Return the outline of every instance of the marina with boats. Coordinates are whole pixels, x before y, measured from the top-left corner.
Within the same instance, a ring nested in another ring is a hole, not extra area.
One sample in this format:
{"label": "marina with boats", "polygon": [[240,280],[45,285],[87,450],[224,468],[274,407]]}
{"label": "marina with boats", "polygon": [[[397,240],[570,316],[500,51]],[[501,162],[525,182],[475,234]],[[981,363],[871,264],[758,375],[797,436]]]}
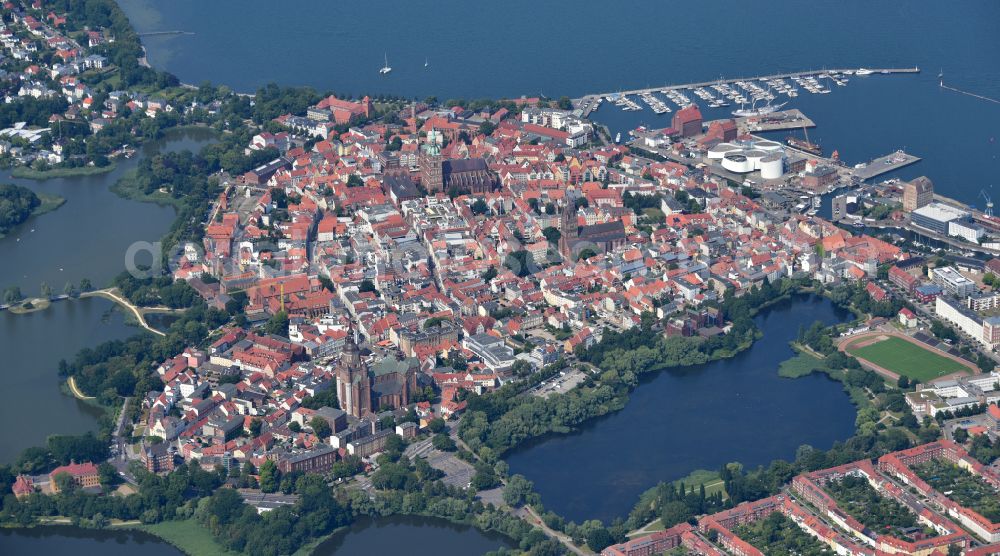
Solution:
{"label": "marina with boats", "polygon": [[860,76],[920,73],[918,67],[908,68],[883,68],[877,69],[857,68],[813,70],[747,78],[721,79],[714,81],[657,87],[588,95],[574,101],[574,105],[583,117],[587,117],[605,101],[612,103],[626,111],[642,111],[644,106],[632,97],[637,97],[657,115],[672,112],[671,104],[680,109],[695,103],[688,94],[695,96],[710,108],[737,107],[733,109],[733,115],[739,117],[763,116],[779,111],[788,101],[778,102],[779,98],[793,99],[803,91],[813,94],[830,94],[835,87],[846,86],[852,77]]}

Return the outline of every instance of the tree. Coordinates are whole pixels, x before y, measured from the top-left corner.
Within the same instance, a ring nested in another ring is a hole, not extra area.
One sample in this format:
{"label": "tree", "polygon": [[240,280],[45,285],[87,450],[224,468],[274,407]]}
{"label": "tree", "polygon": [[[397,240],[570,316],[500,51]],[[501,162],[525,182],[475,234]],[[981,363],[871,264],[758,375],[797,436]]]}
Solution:
{"label": "tree", "polygon": [[660,513],[660,518],[663,525],[668,528],[685,521],[691,517],[692,513],[686,504],[678,500],[666,503],[662,507]]}
{"label": "tree", "polygon": [[909,388],[909,379],[905,375],[901,375],[898,379],[897,382],[897,386],[902,389],[906,389]]}
{"label": "tree", "polygon": [[436,417],[429,422],[427,426],[429,431],[436,434],[441,432],[445,430],[446,426],[445,422],[441,417]]}
{"label": "tree", "polygon": [[362,187],[364,184],[362,179],[356,174],[351,174],[348,179],[347,184],[348,187]]}
{"label": "tree", "polygon": [[71,494],[76,488],[76,484],[72,476],[66,472],[57,473],[54,478],[55,485],[57,488],[58,492],[65,494]]}
{"label": "tree", "polygon": [[85,292],[90,291],[94,288],[91,282],[88,278],[82,278],[80,281],[79,288],[81,292]]}
{"label": "tree", "polygon": [[121,478],[116,468],[108,462],[106,461],[101,463],[98,465],[99,479],[102,487],[106,490],[121,482]]}
{"label": "tree", "polygon": [[599,527],[590,531],[587,535],[587,546],[597,554],[615,542],[608,530],[603,527]]}
{"label": "tree", "polygon": [[543,235],[549,243],[554,245],[558,244],[561,238],[561,233],[559,229],[553,226],[550,226],[543,229],[542,232]]}
{"label": "tree", "polygon": [[259,418],[254,417],[251,421],[249,427],[249,432],[253,438],[257,438],[261,433],[263,421]]}
{"label": "tree", "polygon": [[572,110],[572,103],[571,99],[567,96],[561,96],[557,102],[557,107],[563,110]]}
{"label": "tree", "polygon": [[482,198],[478,198],[470,207],[473,214],[480,215],[484,215],[489,213],[490,211],[489,205]]}
{"label": "tree", "polygon": [[496,125],[489,120],[485,120],[480,126],[478,131],[480,135],[490,136],[496,130]]}
{"label": "tree", "polygon": [[960,444],[964,444],[969,439],[969,435],[966,429],[962,428],[956,428],[953,434],[954,441]]}
{"label": "tree", "polygon": [[520,474],[514,474],[508,481],[503,494],[505,503],[513,507],[518,507],[524,504],[527,498],[533,491],[533,483]]}
{"label": "tree", "polygon": [[477,490],[486,490],[494,488],[500,484],[499,478],[497,477],[494,468],[486,463],[480,462],[475,466],[476,472],[471,482],[471,486]]}
{"label": "tree", "polygon": [[46,299],[51,299],[53,293],[52,289],[46,282],[42,282],[40,288],[40,292],[42,297]]}
{"label": "tree", "polygon": [[323,417],[315,416],[310,421],[310,425],[314,432],[319,438],[324,439],[328,438],[332,434],[332,430],[328,422]]}
{"label": "tree", "polygon": [[359,292],[365,293],[368,292],[376,292],[377,289],[373,282],[369,279],[364,279],[359,285]]}
{"label": "tree", "polygon": [[504,266],[508,268],[518,276],[523,277],[529,276],[537,267],[531,253],[525,250],[520,250],[508,254],[504,262]]}
{"label": "tree", "polygon": [[457,448],[456,443],[449,435],[441,433],[442,434],[435,434],[432,440],[432,444],[436,449],[447,452],[454,452]]}
{"label": "tree", "polygon": [[4,303],[9,305],[16,303],[24,298],[19,287],[15,286],[11,286],[6,288],[4,292]]}
{"label": "tree", "polygon": [[280,479],[280,473],[277,466],[273,460],[268,460],[261,464],[259,472],[260,487],[263,492],[268,493],[276,492],[278,488]]}
{"label": "tree", "polygon": [[265,325],[265,331],[269,334],[283,336],[287,336],[289,321],[287,312],[283,311],[279,311],[273,315]]}
{"label": "tree", "polygon": [[488,283],[496,277],[498,273],[495,266],[491,265],[487,270],[483,272],[482,277],[483,281]]}

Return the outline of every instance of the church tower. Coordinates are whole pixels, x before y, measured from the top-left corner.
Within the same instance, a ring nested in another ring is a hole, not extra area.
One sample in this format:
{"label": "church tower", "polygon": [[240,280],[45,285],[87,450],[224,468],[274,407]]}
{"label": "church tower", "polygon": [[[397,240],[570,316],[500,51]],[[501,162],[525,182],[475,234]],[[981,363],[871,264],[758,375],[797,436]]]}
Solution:
{"label": "church tower", "polygon": [[428,142],[424,147],[419,156],[420,181],[422,186],[431,194],[444,190],[443,167],[443,160],[440,149],[433,136],[429,134],[428,138]]}
{"label": "church tower", "polygon": [[353,327],[349,327],[347,336],[336,373],[337,397],[343,410],[354,417],[361,418],[371,413],[371,383],[367,370],[361,362],[360,351],[355,338]]}
{"label": "church tower", "polygon": [[567,206],[564,207],[560,215],[560,223],[559,230],[561,235],[560,240],[560,251],[563,256],[567,258],[571,258],[573,246],[576,244],[579,234],[577,212],[577,208],[574,201],[567,201]]}

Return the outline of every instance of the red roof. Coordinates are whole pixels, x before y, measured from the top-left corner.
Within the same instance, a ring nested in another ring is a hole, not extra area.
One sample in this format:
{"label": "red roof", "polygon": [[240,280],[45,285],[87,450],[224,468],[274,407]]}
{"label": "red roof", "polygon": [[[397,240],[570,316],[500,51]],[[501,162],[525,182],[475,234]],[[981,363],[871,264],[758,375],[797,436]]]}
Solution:
{"label": "red roof", "polygon": [[83,463],[74,463],[56,468],[50,473],[50,477],[54,477],[61,473],[67,473],[74,477],[86,476],[98,474],[97,466],[90,462],[85,462]]}

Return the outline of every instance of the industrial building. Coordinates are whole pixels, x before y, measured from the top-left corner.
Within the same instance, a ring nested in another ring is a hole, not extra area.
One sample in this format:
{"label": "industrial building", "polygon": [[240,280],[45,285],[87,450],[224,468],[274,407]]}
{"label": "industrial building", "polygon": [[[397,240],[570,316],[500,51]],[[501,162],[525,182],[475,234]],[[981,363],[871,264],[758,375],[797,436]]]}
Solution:
{"label": "industrial building", "polygon": [[957,208],[937,202],[933,202],[923,207],[917,208],[910,213],[911,217],[911,223],[924,229],[944,235],[949,234],[949,223],[956,220],[964,219],[969,217],[969,213]]}
{"label": "industrial building", "polygon": [[931,180],[924,176],[921,176],[909,182],[904,186],[903,193],[903,207],[906,212],[910,212],[928,205],[933,201],[934,188]]}
{"label": "industrial building", "polygon": [[985,229],[970,218],[963,218],[954,220],[948,222],[948,235],[960,237],[972,243],[978,243],[981,238],[986,234]]}

